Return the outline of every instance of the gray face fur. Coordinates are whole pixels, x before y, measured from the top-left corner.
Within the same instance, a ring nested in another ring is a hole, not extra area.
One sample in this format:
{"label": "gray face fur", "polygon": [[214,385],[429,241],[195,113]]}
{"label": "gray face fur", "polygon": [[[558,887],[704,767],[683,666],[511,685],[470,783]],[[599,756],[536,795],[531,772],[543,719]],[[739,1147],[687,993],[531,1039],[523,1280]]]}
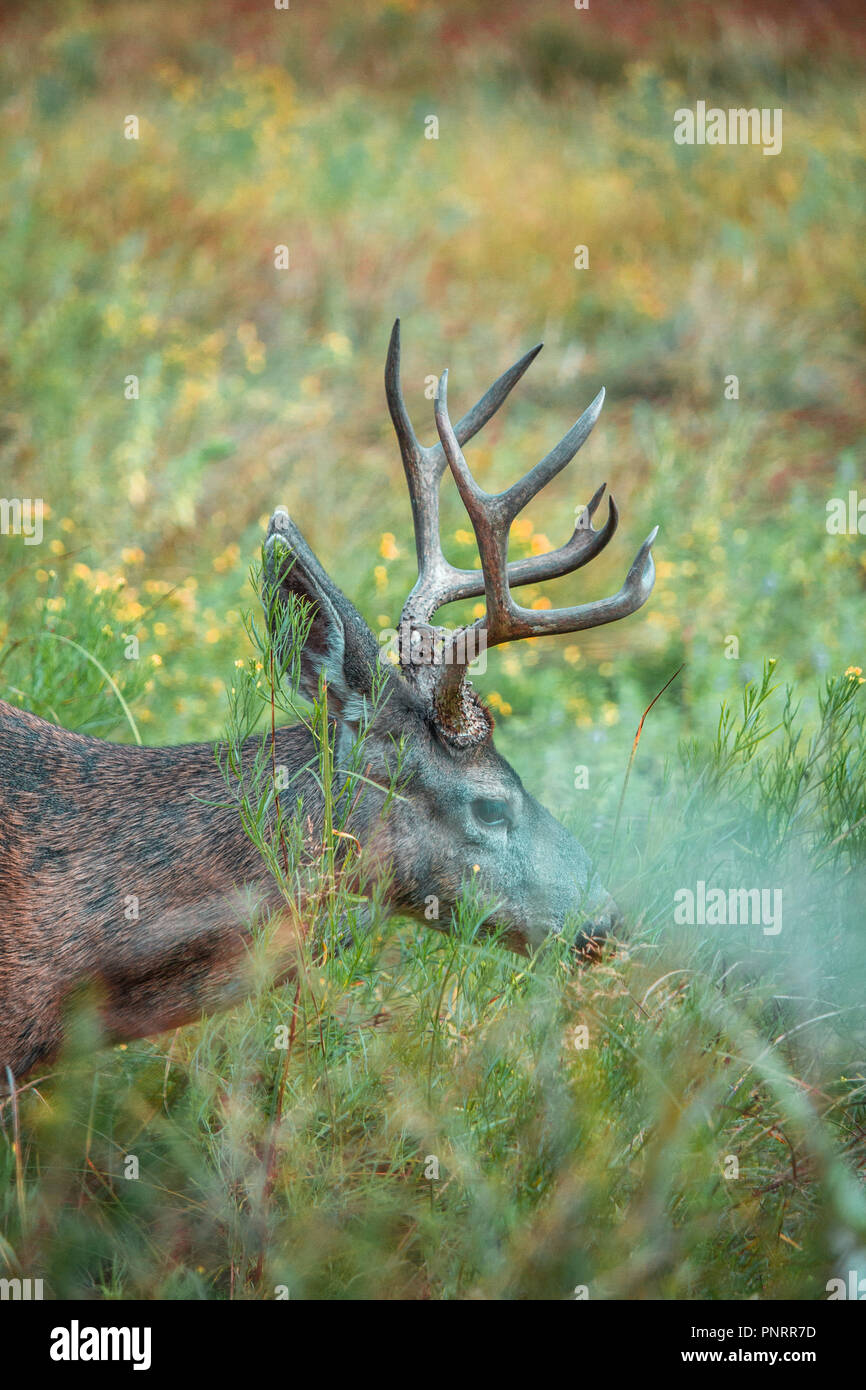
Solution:
{"label": "gray face fur", "polygon": [[335,715],[337,762],[349,753],[365,714],[372,710],[374,683],[384,680],[384,694],[365,733],[363,759],[368,777],[387,786],[396,761],[395,748],[403,743],[399,796],[380,817],[381,800],[367,795],[362,801],[352,830],[390,878],[390,902],[397,909],[444,931],[449,928],[452,912],[465,885],[472,884],[489,907],[487,926],[503,928],[512,947],[524,950],[536,947],[550,934],[579,927],[578,946],[610,929],[617,917],[615,905],[605,893],[582,846],[524,788],[515,770],[494,750],[491,718],[470,694],[486,724],[486,736],[468,747],[457,747],[443,734],[422,686],[391,667],[379,667],[377,641],[358,613],[327,575],[283,509],[272,518],[266,549],[266,601],[273,616],[291,592],[308,603],[313,617],[301,661],[301,691],[313,697],[323,668],[327,680],[329,709]]}
{"label": "gray face fur", "polygon": [[393,904],[436,927],[447,927],[461,887],[474,881],[485,903],[491,904],[490,924],[507,930],[509,943],[520,949],[537,947],[548,934],[579,926],[584,938],[601,935],[612,926],[617,912],[601,886],[584,848],[524,787],[515,770],[496,752],[490,735],[484,743],[469,750],[455,750],[437,736],[435,728],[416,715],[417,726],[408,765],[407,801],[393,803],[387,821],[375,836],[394,868]]}

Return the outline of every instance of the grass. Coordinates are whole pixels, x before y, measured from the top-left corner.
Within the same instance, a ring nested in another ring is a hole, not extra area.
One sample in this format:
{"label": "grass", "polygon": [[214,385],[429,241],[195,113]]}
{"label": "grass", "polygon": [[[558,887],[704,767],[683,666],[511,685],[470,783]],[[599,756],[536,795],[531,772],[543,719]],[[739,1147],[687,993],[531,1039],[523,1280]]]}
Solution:
{"label": "grass", "polygon": [[[125,6],[80,4],[61,22],[36,4],[5,20],[0,79],[6,197],[0,216],[0,447],[6,495],[45,499],[44,544],[0,537],[0,695],[67,727],[129,741],[238,740],[270,680],[245,621],[263,517],[281,501],[375,630],[393,626],[413,577],[408,505],[380,382],[390,321],[402,316],[407,400],[421,438],[434,434],[425,381],[449,364],[455,416],[539,336],[548,346],[502,415],[470,448],[469,463],[485,487],[504,486],[544,453],[604,383],[608,401],[592,440],[511,537],[514,557],[561,543],[597,482],[606,476],[622,510],[620,534],[591,570],[529,595],[529,603],[582,601],[617,588],[639,540],[659,521],[657,591],[642,614],[619,626],[494,652],[482,688],[497,716],[497,742],[528,784],[592,851],[627,917],[625,941],[603,964],[575,973],[555,943],[526,963],[479,938],[471,901],[451,937],[383,918],[374,889],[361,905],[346,890],[331,839],[297,980],[171,1037],[95,1051],[93,1021],[82,1015],[61,1068],[0,1105],[0,1261],[62,1297],[570,1298],[815,1298],[864,1256],[863,854],[866,849],[862,616],[866,560],[861,537],[827,533],[826,501],[861,486],[862,106],[851,38],[749,20],[748,10],[686,26],[664,5],[640,7],[647,24],[602,31],[588,12],[542,21],[518,8],[460,4],[460,29],[412,4],[340,7],[328,24],[296,10],[254,21],[236,8],[141,5],[134,38]],[[700,99],[784,107],[784,154],[674,146],[673,109]],[[674,894],[699,883],[781,889],[783,930],[674,923]],[[442,493],[449,553],[474,562],[459,498]],[[624,775],[641,713],[680,664],[684,668],[647,717],[619,818]],[[139,114],[140,140],[122,138],[127,114]],[[574,245],[589,246],[589,270],[574,269]],[[439,140],[423,138],[428,114],[439,116]],[[353,946],[333,949],[348,922]]]}

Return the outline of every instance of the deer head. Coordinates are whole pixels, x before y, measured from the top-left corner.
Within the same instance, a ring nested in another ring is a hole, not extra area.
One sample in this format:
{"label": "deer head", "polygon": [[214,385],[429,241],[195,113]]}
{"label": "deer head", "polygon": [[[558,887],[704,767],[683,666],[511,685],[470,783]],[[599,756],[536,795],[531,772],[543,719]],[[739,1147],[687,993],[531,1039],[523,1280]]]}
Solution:
{"label": "deer head", "polygon": [[[362,801],[353,831],[390,873],[390,901],[396,909],[446,930],[462,888],[472,879],[491,906],[488,922],[503,929],[516,949],[529,949],[573,923],[579,929],[578,946],[604,933],[618,915],[580,843],[525,790],[517,774],[492,746],[493,719],[468,680],[467,667],[480,649],[525,637],[578,631],[624,618],[644,604],[654,584],[653,531],[642,545],[618,594],[595,602],[554,610],[523,609],[514,599],[513,589],[570,573],[586,564],[608,544],[619,522],[615,502],[609,496],[607,520],[598,531],[592,524],[606,485],[597,489],[566,544],[547,554],[508,562],[511,523],[530,500],[569,463],[592,429],[603,404],[603,390],[555,448],[520,480],[498,495],[485,492],[471,475],[460,447],[487,423],[540,350],[539,344],[502,375],[470,411],[452,426],[447,406],[447,371],[440,379],[434,410],[439,442],[429,448],[418,443],[406,410],[400,384],[400,320],[392,331],[385,372],[387,402],[400,446],[413,514],[419,576],[401,612],[398,666],[379,665],[379,645],[369,627],[325,572],[283,507],[273,513],[266,543],[265,588],[272,614],[292,594],[307,601],[310,626],[301,661],[301,689],[313,696],[324,668],[330,712],[337,725],[337,761],[369,714],[377,681],[386,685],[365,735],[364,754],[368,777],[386,784],[398,741],[405,747],[404,792],[380,818],[374,797]],[[439,531],[439,486],[449,468],[474,528],[482,569],[458,569],[444,557]],[[445,604],[485,596],[486,615],[457,632],[434,625],[431,619]]]}

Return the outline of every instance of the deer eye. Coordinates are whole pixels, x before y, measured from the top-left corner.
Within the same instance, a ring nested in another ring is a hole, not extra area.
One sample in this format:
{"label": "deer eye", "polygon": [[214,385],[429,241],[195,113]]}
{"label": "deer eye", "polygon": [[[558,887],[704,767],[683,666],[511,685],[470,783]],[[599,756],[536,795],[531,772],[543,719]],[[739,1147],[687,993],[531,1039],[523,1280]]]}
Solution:
{"label": "deer eye", "polygon": [[473,801],[472,808],[473,815],[482,824],[486,826],[496,826],[510,823],[510,816],[508,803],[504,800],[480,798]]}

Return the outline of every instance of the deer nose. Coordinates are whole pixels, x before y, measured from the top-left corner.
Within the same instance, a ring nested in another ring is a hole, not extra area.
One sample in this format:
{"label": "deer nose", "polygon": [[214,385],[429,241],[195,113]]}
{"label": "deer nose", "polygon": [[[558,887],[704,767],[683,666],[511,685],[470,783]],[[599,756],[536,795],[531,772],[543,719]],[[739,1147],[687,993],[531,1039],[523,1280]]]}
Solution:
{"label": "deer nose", "polygon": [[623,923],[622,913],[613,899],[609,897],[599,912],[583,924],[574,944],[574,950],[577,955],[587,960],[597,960],[601,958],[606,941],[611,937],[617,935]]}

